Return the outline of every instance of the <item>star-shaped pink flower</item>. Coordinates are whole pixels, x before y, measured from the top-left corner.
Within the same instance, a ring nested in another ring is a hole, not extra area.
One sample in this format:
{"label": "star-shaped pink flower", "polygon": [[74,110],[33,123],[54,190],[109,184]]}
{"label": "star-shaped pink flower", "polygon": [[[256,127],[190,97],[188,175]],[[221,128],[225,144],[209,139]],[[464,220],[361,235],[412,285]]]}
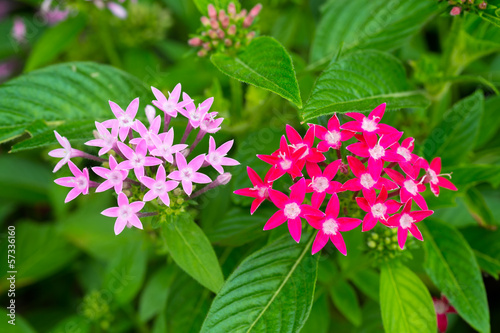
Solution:
{"label": "star-shaped pink flower", "polygon": [[115,159],[111,154],[109,157],[109,163],[110,169],[102,167],[92,167],[92,170],[98,175],[106,180],[97,187],[96,192],[102,192],[111,188],[114,187],[114,189],[117,194],[121,192],[123,187],[123,181],[127,178],[129,171],[127,170],[122,170],[117,168],[118,164]]}
{"label": "star-shaped pink flower", "polygon": [[425,191],[426,189],[425,185],[420,182],[414,180],[410,177],[405,178],[402,174],[395,170],[386,168],[385,171],[391,179],[395,181],[401,188],[400,193],[401,202],[406,202],[410,199],[413,199],[421,209],[426,210],[428,209],[427,203],[423,197],[420,193]]}
{"label": "star-shaped pink flower", "polygon": [[162,164],[162,161],[158,158],[147,156],[147,145],[146,140],[142,139],[136,147],[135,151],[131,148],[122,142],[118,142],[118,146],[120,150],[123,154],[128,160],[122,162],[118,165],[118,169],[122,169],[127,170],[134,169],[134,172],[138,180],[144,175],[144,166],[152,166]]}
{"label": "star-shaped pink flower", "polygon": [[65,203],[66,203],[74,199],[81,194],[85,195],[89,193],[89,188],[90,186],[94,187],[98,184],[89,180],[89,173],[87,168],[84,168],[82,172],[72,161],[68,161],[68,166],[74,177],[64,177],[53,180],[57,184],[66,187],[72,187],[65,199]]}
{"label": "star-shaped pink flower", "polygon": [[60,158],[62,159],[58,162],[53,170],[54,173],[60,169],[64,165],[70,161],[70,158],[75,157],[75,149],[72,148],[67,138],[61,136],[58,132],[54,130],[54,133],[58,142],[63,148],[54,149],[47,154],[52,157]]}
{"label": "star-shaped pink flower", "polygon": [[126,195],[122,191],[118,196],[117,203],[118,201],[118,207],[109,208],[101,212],[102,215],[110,217],[117,217],[114,227],[114,231],[116,235],[120,234],[126,226],[131,227],[133,226],[140,229],[144,229],[143,228],[142,224],[137,215],[138,212],[144,207],[145,203],[141,201],[133,202],[129,204],[129,201]]}
{"label": "star-shaped pink flower", "polygon": [[440,191],[438,187],[441,187],[452,190],[457,191],[457,189],[455,185],[450,182],[447,178],[440,177],[445,175],[451,178],[451,174],[440,174],[441,170],[441,157],[437,157],[432,160],[430,165],[424,158],[420,158],[416,164],[422,167],[426,172],[426,178],[429,182],[432,193],[436,196],[438,196]]}
{"label": "star-shaped pink flower", "polygon": [[232,146],[234,142],[234,140],[229,141],[223,144],[218,148],[216,148],[216,143],[213,137],[210,135],[209,144],[209,150],[207,155],[205,158],[206,162],[210,164],[216,170],[221,174],[225,173],[222,166],[232,166],[239,165],[239,162],[231,158],[225,157]]}
{"label": "star-shaped pink flower", "polygon": [[268,221],[264,226],[264,230],[269,230],[275,228],[288,221],[288,228],[292,237],[297,243],[300,241],[302,226],[301,218],[311,215],[320,216],[324,214],[317,209],[303,203],[305,196],[306,186],[305,179],[303,178],[289,188],[291,191],[290,198],[281,192],[269,188],[269,195],[271,200],[279,209]]}
{"label": "star-shaped pink flower", "polygon": [[456,311],[454,307],[450,305],[450,304],[447,298],[444,295],[440,298],[433,297],[433,302],[437,318],[437,324],[439,332],[444,333],[446,332],[448,324],[447,315],[449,313],[456,313]]}
{"label": "star-shaped pink flower", "polygon": [[125,112],[118,104],[111,101],[109,101],[110,108],[117,119],[109,120],[102,123],[108,128],[117,125],[119,130],[118,135],[121,141],[124,141],[128,135],[134,123],[136,114],[137,114],[139,106],[139,98],[135,98],[128,106]]}
{"label": "star-shaped pink flower", "polygon": [[274,181],[282,176],[286,173],[290,174],[291,177],[294,178],[302,176],[302,172],[297,163],[298,159],[302,156],[306,149],[306,146],[296,150],[292,153],[287,143],[285,136],[282,136],[280,143],[280,149],[275,152],[271,155],[257,155],[257,157],[263,161],[272,165],[273,167],[271,172],[270,181]]}
{"label": "star-shaped pink flower", "polygon": [[338,196],[334,193],[328,203],[325,212],[325,216],[321,217],[311,216],[307,217],[307,220],[312,227],[319,230],[312,246],[312,253],[313,255],[322,249],[327,243],[330,239],[335,246],[343,255],[347,255],[346,245],[340,232],[350,231],[358,226],[361,222],[361,220],[347,217],[338,217],[340,206]]}
{"label": "star-shaped pink flower", "polygon": [[211,182],[211,179],[206,175],[197,171],[200,169],[205,159],[205,155],[203,154],[199,155],[192,160],[188,164],[185,158],[181,153],[177,152],[175,155],[175,160],[177,164],[178,170],[171,172],[167,177],[176,180],[181,181],[184,191],[189,197],[192,192],[192,183],[206,184]]}
{"label": "star-shaped pink flower", "polygon": [[397,212],[400,208],[402,204],[394,200],[387,200],[388,196],[387,190],[384,186],[376,199],[373,195],[367,198],[357,197],[356,200],[359,206],[363,211],[367,212],[363,220],[362,232],[368,231],[374,228],[377,222],[381,220],[386,221],[389,217],[389,215]]}
{"label": "star-shaped pink flower", "polygon": [[313,192],[311,201],[313,208],[319,208],[323,202],[327,193],[330,194],[336,193],[342,191],[342,183],[333,180],[342,162],[340,159],[330,163],[323,172],[322,172],[320,167],[315,163],[306,163],[306,169],[311,179],[306,179],[306,192],[308,193]]}
{"label": "star-shaped pink flower", "polygon": [[355,132],[340,129],[340,123],[335,113],[330,119],[327,128],[320,125],[309,125],[314,128],[315,136],[321,140],[317,146],[319,151],[325,152],[329,150],[330,148],[335,149],[339,149],[343,141],[346,141],[352,138]]}
{"label": "star-shaped pink flower", "polygon": [[118,140],[118,123],[115,123],[111,129],[111,133],[102,123],[95,122],[96,128],[99,134],[99,138],[88,141],[84,144],[90,146],[101,147],[98,153],[99,157],[100,156],[107,153],[111,150],[115,148]]}
{"label": "star-shaped pink flower", "polygon": [[414,149],[414,144],[415,138],[407,138],[402,141],[401,146],[397,141],[391,146],[391,150],[395,151],[402,159],[398,163],[402,170],[409,176],[413,179],[417,179],[420,170],[419,166],[415,165],[415,163],[419,158],[417,155],[412,153]]}
{"label": "star-shaped pink flower", "polygon": [[220,130],[220,126],[224,119],[225,118],[215,118],[218,114],[218,112],[213,112],[209,113],[205,113],[204,117],[200,123],[200,132],[205,133],[211,133],[211,134],[215,133]]}
{"label": "star-shaped pink flower", "polygon": [[390,227],[398,227],[398,243],[401,249],[403,249],[408,235],[408,231],[416,238],[421,241],[424,241],[421,233],[415,224],[421,221],[434,213],[432,210],[411,211],[412,201],[409,199],[405,204],[401,213],[392,216],[386,221],[380,221],[384,224]]}
{"label": "star-shaped pink flower", "polygon": [[140,121],[136,120],[132,128],[140,134],[140,138],[135,138],[129,141],[132,144],[137,145],[142,139],[146,140],[147,145],[149,152],[156,148],[152,138],[153,135],[158,135],[160,129],[161,123],[161,117],[157,116],[153,121],[148,130],[145,125]]}
{"label": "star-shaped pink flower", "polygon": [[[190,124],[192,128],[198,128],[201,122],[204,118],[206,113],[208,112],[210,108],[213,103],[214,98],[212,97],[202,102],[196,109],[194,102],[187,103],[184,108],[179,110],[180,113],[188,119]],[[186,100],[191,99],[187,94],[183,93],[183,99]]]}
{"label": "star-shaped pink flower", "polygon": [[160,165],[157,171],[156,180],[152,178],[145,176],[141,177],[140,181],[147,187],[151,190],[144,195],[143,201],[150,201],[158,197],[160,198],[163,203],[168,207],[170,203],[168,192],[174,189],[178,186],[179,182],[175,181],[166,181],[166,172],[164,166]]}
{"label": "star-shaped pink flower", "polygon": [[173,145],[174,137],[174,130],[173,126],[167,133],[162,133],[157,136],[152,134],[152,139],[156,149],[151,150],[151,155],[156,156],[160,156],[168,162],[172,164],[173,162],[173,154],[181,151],[187,148],[189,146],[185,144],[179,144]]}
{"label": "star-shaped pink flower", "polygon": [[251,168],[247,166],[247,172],[250,179],[254,187],[250,188],[245,188],[234,191],[234,193],[240,195],[255,198],[252,203],[250,211],[252,215],[261,204],[264,201],[269,198],[269,191],[272,187],[273,183],[269,181],[270,172],[267,173],[263,181],[255,171]]}
{"label": "star-shaped pink flower", "polygon": [[167,115],[171,117],[176,117],[178,112],[181,110],[183,104],[179,105],[179,100],[181,92],[181,85],[179,82],[174,88],[172,92],[169,92],[169,98],[167,99],[163,93],[155,87],[151,87],[153,93],[156,99],[152,101],[152,104],[161,110]]}
{"label": "star-shaped pink flower", "polygon": [[286,127],[286,131],[287,137],[294,152],[301,150],[305,150],[302,154],[298,159],[297,164],[299,169],[302,170],[306,162],[317,163],[324,161],[326,158],[318,149],[313,147],[315,138],[314,133],[314,128],[309,128],[303,139],[300,135],[293,127],[287,124]]}

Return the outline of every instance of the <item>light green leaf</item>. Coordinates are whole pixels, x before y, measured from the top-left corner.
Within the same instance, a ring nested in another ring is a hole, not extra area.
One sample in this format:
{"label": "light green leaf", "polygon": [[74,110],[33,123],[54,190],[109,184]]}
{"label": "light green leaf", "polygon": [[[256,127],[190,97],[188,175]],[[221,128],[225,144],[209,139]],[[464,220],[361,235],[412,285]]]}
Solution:
{"label": "light green leaf", "polygon": [[48,28],[40,37],[35,44],[27,60],[25,67],[25,71],[27,72],[46,65],[54,59],[69,46],[70,46],[86,25],[86,18],[81,14],[74,17],[69,18],[52,27]]}
{"label": "light green leaf", "polygon": [[307,319],[312,306],[316,279],[318,255],[314,257],[309,254],[313,238],[312,234],[305,234],[300,244],[295,243],[289,235],[282,237],[246,258],[237,268],[227,280],[223,287],[214,300],[202,328],[201,332],[209,332],[213,333],[224,332],[295,332],[299,331]]}
{"label": "light green leaf", "polygon": [[215,54],[211,56],[211,60],[218,69],[227,75],[243,82],[271,91],[292,102],[300,108],[302,107],[302,102],[293,64],[290,56],[283,46],[272,37],[257,37],[246,47],[245,51],[234,57],[222,54]]}
{"label": "light green leaf", "polygon": [[397,58],[389,54],[377,51],[364,51],[355,53],[346,58],[331,63],[319,77],[303,110],[302,116],[305,121],[323,115],[328,115],[334,112],[342,112],[356,111],[361,112],[370,111],[380,104],[386,102],[388,110],[415,107],[425,107],[430,103],[421,91],[411,91],[406,78],[405,69]]}
{"label": "light green leaf", "polygon": [[[43,120],[50,126],[60,125],[68,121],[90,121],[110,119],[113,115],[108,104],[108,100],[113,100],[124,108],[136,97],[140,96],[144,105],[149,101],[150,97],[149,89],[136,78],[124,72],[109,66],[87,62],[76,62],[60,64],[48,67],[25,74],[6,83],[0,87],[0,141],[8,141],[22,134],[35,121]],[[36,147],[57,142],[53,136],[49,142],[37,142]],[[89,140],[93,138],[92,132],[88,132],[85,139]]]}
{"label": "light green leaf", "polygon": [[169,252],[177,265],[201,284],[215,293],[219,291],[224,282],[224,278],[216,255],[207,237],[189,214],[182,214],[170,219],[162,228],[162,234],[165,239]]}
{"label": "light green leaf", "polygon": [[436,4],[428,1],[412,0],[388,2],[384,0],[373,0],[369,1],[363,0],[339,1],[330,0],[323,8],[323,14],[317,29],[311,50],[311,61],[314,67],[329,62],[333,56],[339,53],[341,47],[344,54],[349,53],[354,50],[365,49],[373,49],[389,51],[401,46],[426,23],[429,18],[437,9]]}
{"label": "light green leaf", "polygon": [[465,194],[465,203],[469,212],[474,219],[482,226],[490,226],[495,224],[493,216],[491,211],[488,207],[484,198],[480,191],[475,187],[471,187]]}
{"label": "light green leaf", "polygon": [[340,279],[335,282],[330,289],[330,293],[332,300],[336,307],[350,322],[356,326],[360,326],[362,318],[361,315],[361,310],[357,296],[355,291],[353,287],[343,279]]}
{"label": "light green leaf", "polygon": [[459,101],[449,110],[444,114],[442,120],[431,132],[424,144],[424,154],[427,159],[431,159],[436,156],[441,156],[443,166],[456,165],[467,157],[467,153],[473,149],[475,144],[480,122],[484,107],[484,99],[482,91],[477,91],[476,93]]}
{"label": "light green leaf", "polygon": [[222,9],[227,12],[228,6],[231,2],[235,4],[238,11],[240,7],[240,4],[238,0],[194,0],[194,2],[199,10],[203,15],[208,15],[208,5],[211,4],[216,8],[217,12],[218,13],[220,9]]}
{"label": "light green leaf", "polygon": [[498,260],[488,255],[483,253],[476,250],[473,250],[474,254],[479,265],[482,270],[488,274],[492,276],[497,280],[499,279],[500,269],[500,260]]}
{"label": "light green leaf", "polygon": [[173,266],[163,266],[153,274],[146,284],[139,301],[139,318],[142,322],[146,322],[153,317],[161,312],[165,308],[171,285],[176,272]]}
{"label": "light green leaf", "polygon": [[384,328],[386,333],[412,333],[433,332],[437,332],[437,322],[431,295],[422,281],[408,268],[398,262],[393,261],[386,264],[381,268],[380,287],[380,303]]}
{"label": "light green leaf", "polygon": [[480,332],[490,332],[489,313],[485,289],[480,270],[472,250],[464,238],[458,231],[444,223],[433,220],[428,220],[423,228],[424,242],[424,248],[426,252],[426,259],[424,263],[424,268],[433,282],[449,300],[463,319]]}
{"label": "light green leaf", "polygon": [[26,320],[18,313],[15,314],[15,320],[12,325],[8,321],[12,320],[8,312],[9,310],[3,307],[0,311],[0,315],[3,319],[0,323],[0,332],[19,333],[34,333],[36,332]]}

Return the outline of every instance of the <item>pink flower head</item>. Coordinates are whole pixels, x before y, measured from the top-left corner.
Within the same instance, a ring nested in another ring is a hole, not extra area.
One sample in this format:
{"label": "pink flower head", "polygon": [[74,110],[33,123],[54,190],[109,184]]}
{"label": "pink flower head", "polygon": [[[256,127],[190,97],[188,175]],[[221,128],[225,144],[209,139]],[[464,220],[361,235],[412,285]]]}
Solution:
{"label": "pink flower head", "polygon": [[308,216],[307,220],[312,227],[319,230],[314,241],[312,248],[312,253],[313,255],[322,249],[327,243],[329,238],[335,246],[343,255],[347,255],[346,245],[340,232],[350,231],[358,226],[362,221],[358,219],[345,217],[338,217],[340,206],[338,196],[334,193],[328,203],[325,212],[325,217]]}
{"label": "pink flower head", "polygon": [[343,186],[343,190],[356,191],[362,190],[365,197],[374,196],[374,190],[377,189],[381,190],[384,186],[388,190],[393,190],[399,187],[393,182],[385,178],[380,177],[380,173],[377,175],[372,176],[372,174],[365,167],[361,161],[356,158],[351,156],[347,156],[348,163],[353,173],[357,178],[351,179],[346,182]]}
{"label": "pink flower head", "polygon": [[440,176],[448,176],[451,178],[451,174],[440,174],[441,170],[441,157],[437,157],[432,160],[430,165],[426,160],[422,158],[418,160],[417,164],[421,166],[426,172],[426,178],[429,182],[432,193],[436,196],[438,196],[440,191],[438,187],[441,187],[452,190],[457,191],[456,186],[447,179]]}
{"label": "pink flower head", "polygon": [[414,144],[415,138],[405,138],[401,144],[401,146],[397,141],[390,147],[394,152],[402,158],[398,163],[402,170],[409,176],[413,179],[417,178],[421,167],[416,166],[415,163],[419,158],[418,156],[412,153],[414,149]]}
{"label": "pink flower head", "polygon": [[102,215],[110,217],[117,217],[114,227],[114,231],[116,235],[120,234],[126,226],[130,228],[133,226],[140,229],[144,229],[143,228],[142,224],[137,215],[138,212],[144,207],[145,203],[141,201],[138,201],[130,203],[126,195],[123,192],[118,194],[118,207],[109,208],[101,212]]}
{"label": "pink flower head", "polygon": [[376,134],[380,135],[398,133],[396,129],[388,125],[380,123],[385,111],[386,107],[386,103],[383,103],[378,106],[370,113],[368,117],[360,113],[352,112],[345,113],[345,115],[355,119],[355,121],[351,121],[344,124],[339,128],[343,129],[348,130],[355,132],[362,132],[366,139],[371,138],[370,142],[371,141],[376,140]]}
{"label": "pink flower head", "polygon": [[433,302],[437,318],[437,324],[439,332],[443,333],[447,331],[448,322],[446,314],[451,313],[456,313],[456,311],[454,307],[450,305],[450,304],[447,298],[444,295],[440,298],[433,297]]}
{"label": "pink flower head", "polygon": [[253,169],[247,166],[247,172],[249,177],[251,181],[254,186],[253,188],[245,188],[234,191],[234,193],[239,195],[251,197],[255,198],[252,203],[250,211],[252,215],[261,204],[264,201],[269,198],[269,191],[272,187],[273,183],[269,181],[270,172],[267,173],[263,181]]}
{"label": "pink flower head", "polygon": [[292,237],[297,243],[300,241],[302,226],[301,218],[311,215],[320,216],[324,214],[317,209],[303,203],[306,191],[306,183],[304,177],[290,187],[291,193],[289,198],[281,192],[269,188],[269,195],[271,200],[279,209],[268,221],[264,226],[264,230],[268,230],[273,229],[288,221],[288,228]]}
{"label": "pink flower head", "polygon": [[232,146],[234,142],[234,140],[229,141],[223,144],[218,148],[216,148],[216,144],[214,138],[210,135],[209,144],[209,151],[205,159],[211,166],[221,174],[225,173],[222,166],[232,166],[239,165],[239,162],[231,158],[225,157]]}
{"label": "pink flower head", "polygon": [[147,157],[147,145],[146,140],[142,139],[136,147],[135,151],[131,148],[122,142],[118,142],[118,146],[120,150],[125,156],[128,160],[122,162],[118,165],[118,169],[123,169],[127,170],[134,169],[134,172],[138,180],[144,175],[144,166],[152,166],[162,164],[162,162],[160,159],[153,157]]}
{"label": "pink flower head", "polygon": [[392,169],[385,168],[385,171],[391,179],[395,181],[401,188],[400,193],[401,202],[406,202],[410,199],[413,199],[421,209],[426,210],[428,209],[427,203],[423,197],[420,193],[425,191],[426,189],[425,185],[421,182],[417,182],[410,177],[405,178],[402,174]]}
{"label": "pink flower head", "polygon": [[349,145],[346,149],[356,155],[363,157],[368,158],[368,169],[373,178],[374,177],[380,174],[384,165],[384,161],[393,162],[398,162],[402,160],[402,157],[392,150],[386,150],[399,140],[403,133],[404,132],[397,132],[381,136],[377,141],[376,135],[363,136],[367,142],[360,142]]}
{"label": "pink flower head", "polygon": [[48,155],[52,157],[62,158],[56,165],[53,171],[54,173],[60,169],[64,165],[70,161],[70,158],[75,157],[75,152],[76,150],[72,148],[67,138],[60,136],[58,132],[54,130],[54,133],[58,142],[63,148],[56,149],[49,152]]}
{"label": "pink flower head", "polygon": [[384,224],[390,227],[398,227],[398,242],[401,249],[403,249],[408,235],[408,230],[416,238],[421,241],[424,241],[421,233],[414,223],[416,223],[421,221],[434,213],[434,212],[430,210],[414,211],[412,213],[411,209],[412,201],[409,199],[405,204],[401,213],[392,216],[386,221],[380,221]]}
{"label": "pink flower head", "polygon": [[306,192],[313,192],[311,203],[314,208],[319,208],[323,202],[327,193],[330,194],[336,193],[342,191],[342,183],[332,180],[336,175],[342,161],[340,159],[330,163],[322,173],[321,169],[318,164],[312,163],[307,163],[306,166],[307,171],[311,179],[306,180]]}
{"label": "pink flower head", "polygon": [[294,178],[302,176],[301,170],[298,166],[297,160],[305,153],[306,147],[302,147],[292,153],[287,143],[285,136],[282,136],[280,143],[280,149],[275,152],[271,155],[257,155],[258,158],[267,163],[273,165],[273,168],[269,171],[271,172],[270,181],[274,181],[282,176],[286,173],[290,174],[291,177]]}
{"label": "pink flower head", "polygon": [[175,160],[177,164],[178,170],[171,172],[167,177],[176,180],[181,181],[184,192],[189,196],[191,195],[192,191],[192,183],[206,184],[211,182],[211,179],[207,175],[197,172],[201,167],[205,159],[205,155],[203,154],[199,155],[192,160],[188,164],[185,158],[181,153],[177,152],[175,155]]}
{"label": "pink flower head", "polygon": [[21,43],[25,41],[26,37],[26,26],[23,19],[19,17],[15,17],[13,27],[11,33],[12,37],[19,43]]}
{"label": "pink flower head", "polygon": [[356,200],[359,206],[363,211],[367,212],[363,220],[362,232],[368,231],[374,228],[377,222],[381,220],[386,221],[389,217],[389,215],[397,212],[400,208],[402,204],[394,200],[387,200],[388,196],[387,190],[384,186],[376,199],[373,195],[367,198],[358,197]]}
{"label": "pink flower head", "polygon": [[314,133],[314,128],[309,128],[305,135],[303,139],[295,129],[291,126],[287,124],[286,127],[286,132],[287,136],[294,153],[304,147],[305,147],[305,150],[299,158],[298,165],[299,163],[299,169],[303,170],[302,169],[305,163],[305,162],[318,163],[323,161],[327,158],[316,148],[313,148],[315,136]]}
{"label": "pink flower head", "polygon": [[150,153],[154,156],[160,156],[170,163],[173,163],[173,154],[182,151],[189,146],[185,144],[179,144],[173,145],[174,135],[174,128],[172,127],[168,132],[157,135],[152,135],[152,139],[155,147]]}
{"label": "pink flower head", "polygon": [[148,130],[145,125],[140,121],[136,120],[132,128],[139,133],[141,137],[130,140],[130,143],[136,145],[143,139],[146,140],[147,145],[149,152],[156,148],[152,138],[153,135],[158,135],[160,129],[161,123],[161,117],[157,116],[153,121]]}
{"label": "pink flower head", "polygon": [[163,93],[155,87],[151,87],[152,91],[156,98],[156,100],[152,101],[153,105],[161,110],[167,115],[172,117],[176,117],[178,112],[181,110],[183,104],[187,103],[187,101],[192,101],[186,93],[185,96],[187,96],[181,104],[179,101],[181,90],[181,85],[179,82],[174,88],[172,92],[169,92],[169,98],[167,99]]}
{"label": "pink flower head", "polygon": [[210,113],[206,113],[203,118],[199,125],[200,129],[201,132],[208,133],[215,133],[220,130],[220,126],[224,119],[225,118],[219,118],[215,119],[215,118],[218,114],[218,112],[212,112]]}
{"label": "pink flower head", "polygon": [[109,2],[107,5],[108,9],[110,10],[113,15],[121,19],[126,19],[128,15],[127,10],[122,6],[117,3],[113,2]]}
{"label": "pink flower head", "polygon": [[330,148],[335,149],[339,149],[343,141],[349,140],[354,134],[354,132],[346,130],[342,131],[340,128],[340,123],[335,113],[329,120],[327,129],[320,125],[309,125],[314,128],[315,136],[321,140],[317,146],[319,151],[325,152],[329,150]]}
{"label": "pink flower head", "polygon": [[96,128],[99,134],[99,138],[88,141],[84,144],[91,146],[101,147],[98,153],[99,157],[104,154],[107,153],[116,146],[118,140],[117,135],[118,137],[118,123],[114,123],[111,132],[101,123],[95,121]]}
{"label": "pink flower head", "polygon": [[460,15],[461,11],[461,7],[456,6],[451,9],[450,14],[451,16],[455,16]]}
{"label": "pink flower head", "polygon": [[116,124],[118,124],[119,133],[119,137],[121,141],[125,140],[134,123],[134,119],[138,111],[139,105],[139,98],[136,98],[130,103],[124,112],[121,107],[115,103],[111,101],[109,101],[110,108],[117,119],[109,120],[102,123],[108,127],[112,127]]}
{"label": "pink flower head", "polygon": [[178,186],[179,182],[170,180],[166,182],[166,175],[165,168],[161,164],[157,171],[156,180],[152,178],[144,176],[140,180],[144,185],[150,189],[145,195],[143,199],[145,201],[150,201],[158,197],[160,198],[163,203],[168,207],[170,203],[168,192],[174,189]]}
{"label": "pink flower head", "polygon": [[66,187],[74,187],[68,194],[65,199],[65,203],[66,203],[74,199],[81,194],[85,195],[89,193],[89,189],[90,185],[95,186],[97,183],[89,181],[89,173],[87,168],[84,168],[82,172],[72,161],[68,161],[68,166],[74,177],[64,177],[53,180],[57,184]]}
{"label": "pink flower head", "polygon": [[[186,105],[184,109],[178,111],[183,115],[189,120],[189,124],[194,128],[198,128],[201,122],[204,118],[206,113],[208,112],[213,102],[214,98],[212,97],[207,99],[203,102],[196,109],[194,102],[191,102]],[[184,99],[189,99],[188,95],[184,93],[183,96]]]}
{"label": "pink flower head", "polygon": [[96,192],[101,192],[109,189],[114,186],[114,189],[117,194],[121,192],[123,187],[123,181],[127,178],[129,171],[127,170],[122,170],[117,168],[118,164],[114,157],[111,154],[109,157],[109,163],[110,169],[102,167],[93,167],[92,170],[98,175],[106,180],[97,187]]}

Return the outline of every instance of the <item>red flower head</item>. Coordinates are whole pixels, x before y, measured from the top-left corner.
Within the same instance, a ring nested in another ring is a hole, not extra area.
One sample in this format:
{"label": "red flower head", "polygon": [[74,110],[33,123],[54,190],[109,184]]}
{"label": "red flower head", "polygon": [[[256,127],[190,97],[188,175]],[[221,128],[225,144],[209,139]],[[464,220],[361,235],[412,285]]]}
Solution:
{"label": "red flower head", "polygon": [[304,147],[306,147],[302,154],[299,158],[297,162],[298,167],[301,171],[304,166],[305,162],[318,163],[324,161],[325,157],[317,148],[313,148],[315,136],[314,135],[314,128],[309,128],[305,135],[303,139],[295,129],[291,126],[287,124],[286,127],[286,132],[290,145],[293,149],[293,153],[300,150]]}
{"label": "red flower head", "polygon": [[387,168],[383,170],[389,175],[389,177],[393,180],[401,187],[400,194],[401,202],[406,202],[410,199],[413,199],[421,209],[426,210],[428,209],[427,203],[423,197],[420,193],[425,191],[426,189],[425,185],[419,182],[417,182],[410,177],[405,178],[402,174],[392,169]]}
{"label": "red flower head", "polygon": [[319,151],[325,152],[329,150],[329,148],[338,149],[341,147],[341,143],[348,140],[352,138],[354,134],[354,132],[346,130],[342,131],[340,128],[340,123],[335,113],[330,119],[328,123],[328,129],[320,125],[309,124],[309,126],[314,129],[315,136],[321,140],[317,146]]}
{"label": "red flower head", "polygon": [[441,158],[437,157],[432,160],[430,165],[425,159],[421,158],[418,160],[417,164],[421,166],[426,172],[426,180],[430,183],[430,187],[432,192],[435,196],[439,196],[439,187],[441,187],[456,191],[457,191],[456,186],[452,184],[449,180],[440,176],[448,176],[451,178],[451,174],[440,174],[441,170]]}
{"label": "red flower head", "polygon": [[291,152],[286,140],[285,136],[282,136],[280,143],[280,149],[275,152],[271,155],[257,155],[258,158],[267,163],[273,165],[273,167],[270,171],[271,173],[269,181],[273,181],[281,177],[286,173],[290,174],[291,178],[302,177],[301,167],[300,169],[297,162],[302,156],[306,150],[307,147],[303,147],[295,150]]}
{"label": "red flower head", "polygon": [[332,181],[336,174],[342,161],[340,159],[331,163],[327,166],[323,172],[317,164],[313,163],[307,163],[306,166],[307,171],[311,179],[307,179],[306,182],[307,187],[306,190],[307,193],[313,192],[311,201],[313,207],[318,208],[320,207],[327,193],[330,194],[336,193],[341,191],[342,185],[341,183],[336,181]]}
{"label": "red flower head", "polygon": [[358,204],[361,209],[367,213],[364,218],[363,221],[362,231],[368,231],[374,228],[376,224],[379,220],[385,221],[389,218],[389,214],[393,214],[397,212],[400,208],[402,204],[394,200],[387,200],[388,196],[387,189],[383,187],[378,197],[370,196],[366,198],[362,198],[360,197],[356,198]]}
{"label": "red flower head", "polygon": [[450,304],[447,298],[443,295],[440,299],[435,297],[433,297],[433,301],[437,319],[438,330],[442,333],[446,332],[448,324],[448,322],[446,314],[451,313],[456,313],[456,311],[454,307],[450,305]]}
{"label": "red flower head", "polygon": [[269,189],[271,189],[273,183],[269,181],[270,171],[265,175],[264,182],[255,171],[251,168],[247,166],[247,172],[249,177],[251,181],[254,186],[253,188],[245,188],[234,191],[235,194],[251,197],[255,198],[252,203],[250,211],[252,215],[261,204],[264,201],[269,198]]}

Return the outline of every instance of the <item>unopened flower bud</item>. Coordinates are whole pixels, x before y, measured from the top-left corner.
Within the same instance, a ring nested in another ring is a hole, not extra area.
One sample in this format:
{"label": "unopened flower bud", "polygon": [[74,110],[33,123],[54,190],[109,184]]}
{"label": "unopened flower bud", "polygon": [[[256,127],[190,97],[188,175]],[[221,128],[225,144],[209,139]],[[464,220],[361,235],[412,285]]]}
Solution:
{"label": "unopened flower bud", "polygon": [[254,38],[256,34],[255,31],[252,31],[248,33],[246,37],[249,41],[250,40]]}
{"label": "unopened flower bud", "polygon": [[216,180],[220,185],[224,185],[228,184],[232,177],[232,174],[228,172],[227,172],[220,175],[218,176]]}
{"label": "unopened flower bud", "polygon": [[483,2],[479,4],[479,8],[482,10],[485,10],[487,8],[487,4],[484,0]]}
{"label": "unopened flower bud", "polygon": [[212,4],[209,4],[208,7],[208,14],[211,19],[216,19],[217,17],[217,12],[215,8]]}
{"label": "unopened flower bud", "polygon": [[208,36],[212,39],[218,38],[217,37],[217,32],[215,30],[211,30],[208,32]]}
{"label": "unopened flower bud", "polygon": [[232,41],[231,40],[226,38],[224,41],[225,46],[229,46],[228,47],[232,45]]}
{"label": "unopened flower bud", "polygon": [[249,15],[255,17],[258,15],[262,8],[262,5],[261,4],[257,4],[257,5],[253,7],[250,11]]}
{"label": "unopened flower bud", "polygon": [[188,40],[188,44],[191,46],[200,46],[202,44],[202,40],[200,38],[196,37],[194,38],[192,38]]}
{"label": "unopened flower bud", "polygon": [[246,17],[243,23],[243,27],[246,28],[247,28],[253,23],[254,17],[249,15],[249,16]]}
{"label": "unopened flower bud", "polygon": [[220,19],[218,20],[222,22],[227,16],[224,10],[222,8],[219,12],[218,18]]}
{"label": "unopened flower bud", "polygon": [[234,3],[232,1],[230,4],[229,2],[228,9],[228,13],[232,16],[234,16],[236,13],[236,7]]}
{"label": "unopened flower bud", "polygon": [[235,25],[231,25],[228,30],[228,32],[227,30],[228,35],[235,35],[236,33],[236,27]]}
{"label": "unopened flower bud", "polygon": [[219,23],[216,19],[212,19],[210,20],[210,24],[212,28],[212,29],[217,30],[219,27]]}
{"label": "unopened flower bud", "polygon": [[450,14],[451,16],[455,16],[460,15],[461,11],[461,7],[456,6],[451,9]]}
{"label": "unopened flower bud", "polygon": [[225,35],[224,31],[219,29],[218,31],[217,29],[217,37],[221,39],[222,39],[226,36]]}
{"label": "unopened flower bud", "polygon": [[206,42],[207,43],[203,43],[202,47],[204,47],[202,48],[208,51],[212,48],[211,47],[210,43]]}
{"label": "unopened flower bud", "polygon": [[224,29],[228,29],[227,28],[229,25],[230,21],[229,17],[226,16],[224,19],[224,20],[221,21],[221,24]]}
{"label": "unopened flower bud", "polygon": [[348,164],[341,163],[339,167],[339,171],[344,174],[349,174],[350,169]]}
{"label": "unopened flower bud", "polygon": [[147,105],[145,108],[145,113],[148,120],[150,124],[152,124],[154,119],[156,115],[156,111],[154,107],[151,105]]}
{"label": "unopened flower bud", "polygon": [[207,55],[207,51],[204,49],[203,49],[199,51],[198,50],[197,55],[200,57],[205,57]]}
{"label": "unopened flower bud", "polygon": [[208,26],[210,25],[210,21],[207,17],[203,16],[202,16],[200,20],[201,20],[201,21],[204,26]]}

